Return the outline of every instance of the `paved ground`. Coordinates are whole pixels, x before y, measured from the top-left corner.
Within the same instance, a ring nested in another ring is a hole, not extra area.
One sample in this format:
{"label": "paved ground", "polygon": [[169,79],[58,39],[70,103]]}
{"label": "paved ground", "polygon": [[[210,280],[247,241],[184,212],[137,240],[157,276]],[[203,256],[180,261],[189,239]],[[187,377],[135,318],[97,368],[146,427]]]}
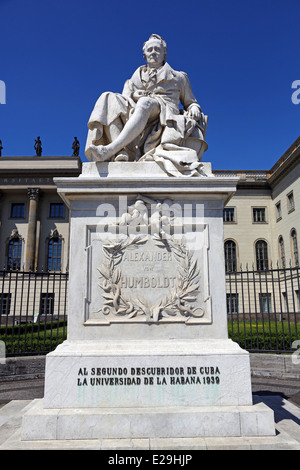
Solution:
{"label": "paved ground", "polygon": [[285,398],[292,403],[300,407],[300,383],[299,379],[282,379],[271,377],[256,377],[252,379],[252,391],[257,395],[279,395]]}
{"label": "paved ground", "polygon": [[0,382],[0,407],[5,404],[12,400],[31,400],[37,398],[42,398],[44,394],[44,379],[38,379],[30,380],[20,380],[5,382]]}

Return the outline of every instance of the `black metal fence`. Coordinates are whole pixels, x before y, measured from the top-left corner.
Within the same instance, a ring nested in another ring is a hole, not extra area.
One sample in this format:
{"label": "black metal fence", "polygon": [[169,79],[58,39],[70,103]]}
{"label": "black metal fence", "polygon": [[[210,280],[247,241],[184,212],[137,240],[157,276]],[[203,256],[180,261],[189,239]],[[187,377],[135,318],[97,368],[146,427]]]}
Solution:
{"label": "black metal fence", "polygon": [[[226,273],[227,311],[229,337],[239,343],[241,347],[252,352],[291,352],[296,348],[295,341],[300,340],[300,267],[290,267],[283,269],[278,268],[261,271],[245,270]],[[67,327],[68,273],[56,272],[31,272],[3,270],[0,274],[0,341],[4,341],[6,356],[45,354],[56,348],[67,336]]]}
{"label": "black metal fence", "polygon": [[4,270],[0,272],[0,340],[4,341],[6,356],[45,354],[56,348],[59,343],[66,339],[67,327],[67,312],[68,274],[60,272],[32,272]]}
{"label": "black metal fence", "polygon": [[259,271],[249,270],[226,273],[227,311],[229,336],[242,347],[252,352],[292,352],[297,346],[294,342],[300,339],[300,267],[290,267],[288,268],[275,268]]}

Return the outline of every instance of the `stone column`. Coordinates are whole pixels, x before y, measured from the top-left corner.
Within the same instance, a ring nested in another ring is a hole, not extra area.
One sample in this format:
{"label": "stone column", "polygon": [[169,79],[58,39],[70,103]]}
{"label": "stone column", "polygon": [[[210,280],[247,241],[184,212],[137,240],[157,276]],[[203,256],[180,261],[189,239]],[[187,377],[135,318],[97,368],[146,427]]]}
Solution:
{"label": "stone column", "polygon": [[36,241],[36,236],[37,214],[37,209],[40,192],[40,188],[28,188],[29,205],[28,227],[27,238],[26,252],[25,265],[25,270],[27,271],[35,269],[35,263]]}

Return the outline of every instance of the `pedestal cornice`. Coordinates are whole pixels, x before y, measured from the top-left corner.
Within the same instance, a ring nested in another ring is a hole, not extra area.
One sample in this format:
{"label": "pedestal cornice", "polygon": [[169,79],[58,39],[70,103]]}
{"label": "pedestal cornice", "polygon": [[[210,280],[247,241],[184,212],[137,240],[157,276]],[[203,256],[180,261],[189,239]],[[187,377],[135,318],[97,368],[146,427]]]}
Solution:
{"label": "pedestal cornice", "polygon": [[54,182],[57,186],[58,192],[66,204],[70,207],[70,201],[80,195],[86,197],[93,198],[96,194],[107,193],[112,193],[116,195],[125,194],[133,194],[142,192],[168,194],[168,195],[177,194],[204,194],[209,199],[217,195],[223,199],[224,205],[228,202],[235,192],[239,178],[235,177],[216,177],[209,173],[209,176],[193,177],[170,177],[154,162],[129,162],[124,163],[88,163],[83,165],[83,173],[77,178],[54,178]]}

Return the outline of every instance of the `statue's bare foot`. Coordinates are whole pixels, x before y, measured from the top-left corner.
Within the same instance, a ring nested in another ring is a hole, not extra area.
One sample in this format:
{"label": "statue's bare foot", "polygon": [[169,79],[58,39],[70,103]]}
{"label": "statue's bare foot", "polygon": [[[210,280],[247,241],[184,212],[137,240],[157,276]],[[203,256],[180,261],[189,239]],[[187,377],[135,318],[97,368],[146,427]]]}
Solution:
{"label": "statue's bare foot", "polygon": [[113,156],[114,154],[108,146],[101,146],[103,145],[96,146],[92,144],[89,148],[93,157],[94,161],[105,161],[110,160]]}
{"label": "statue's bare foot", "polygon": [[114,159],[114,161],[128,161],[129,159],[129,157],[126,151],[124,150],[123,150],[119,152]]}

